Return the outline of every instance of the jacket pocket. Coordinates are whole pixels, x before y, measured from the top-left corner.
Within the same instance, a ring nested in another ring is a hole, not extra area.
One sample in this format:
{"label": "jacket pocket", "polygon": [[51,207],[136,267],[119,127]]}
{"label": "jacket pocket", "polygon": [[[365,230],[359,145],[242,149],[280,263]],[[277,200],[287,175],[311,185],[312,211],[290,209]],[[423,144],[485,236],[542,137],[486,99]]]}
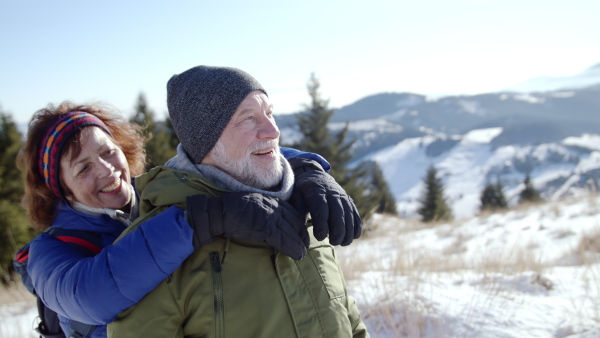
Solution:
{"label": "jacket pocket", "polygon": [[308,250],[308,254],[320,276],[322,281],[326,288],[330,299],[333,299],[345,296],[345,289],[342,274],[334,254],[333,247],[328,245],[319,247],[311,248]]}

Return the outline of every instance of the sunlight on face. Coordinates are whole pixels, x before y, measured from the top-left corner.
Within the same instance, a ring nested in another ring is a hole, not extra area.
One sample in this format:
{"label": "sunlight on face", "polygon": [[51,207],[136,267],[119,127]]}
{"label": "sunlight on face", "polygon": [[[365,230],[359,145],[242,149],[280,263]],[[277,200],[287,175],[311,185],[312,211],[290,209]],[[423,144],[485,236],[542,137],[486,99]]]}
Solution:
{"label": "sunlight on face", "polygon": [[253,91],[244,99],[232,117],[215,146],[202,161],[202,163],[214,166],[226,172],[244,184],[261,189],[269,189],[280,183],[283,176],[283,171],[278,144],[280,133],[273,118],[272,107],[268,97],[261,91]]}
{"label": "sunlight on face", "polygon": [[81,152],[76,158],[71,159],[70,152],[63,153],[60,160],[60,174],[65,190],[69,191],[67,199],[71,202],[79,202],[93,208],[103,208],[120,209],[128,205],[133,195],[128,163],[122,151],[105,132],[97,127],[86,127],[81,132]]}

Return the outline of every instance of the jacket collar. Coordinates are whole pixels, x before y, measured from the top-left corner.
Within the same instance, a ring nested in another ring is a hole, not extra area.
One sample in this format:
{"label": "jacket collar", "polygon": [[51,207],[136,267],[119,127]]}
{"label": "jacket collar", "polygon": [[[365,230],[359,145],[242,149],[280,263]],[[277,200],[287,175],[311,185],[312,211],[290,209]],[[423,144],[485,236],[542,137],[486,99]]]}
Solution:
{"label": "jacket collar", "polygon": [[280,159],[283,167],[283,178],[281,183],[273,191],[269,190],[263,190],[248,186],[238,181],[226,173],[214,167],[207,165],[193,163],[181,145],[180,143],[177,148],[177,155],[168,161],[164,166],[172,169],[186,171],[199,174],[211,180],[222,188],[234,192],[255,192],[280,198],[284,200],[288,200],[292,193],[294,182],[294,176],[291,167],[282,155]]}

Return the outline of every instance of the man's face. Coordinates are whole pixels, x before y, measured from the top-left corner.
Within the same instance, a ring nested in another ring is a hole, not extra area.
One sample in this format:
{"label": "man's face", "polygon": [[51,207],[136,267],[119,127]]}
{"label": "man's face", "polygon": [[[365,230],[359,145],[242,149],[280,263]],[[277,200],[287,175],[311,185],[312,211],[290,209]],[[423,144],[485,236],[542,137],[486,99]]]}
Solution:
{"label": "man's face", "polygon": [[237,109],[214,147],[201,162],[218,168],[245,184],[257,188],[266,190],[275,186],[281,182],[283,171],[278,144],[280,133],[273,118],[272,105],[266,95],[261,91],[256,90],[248,94]]}

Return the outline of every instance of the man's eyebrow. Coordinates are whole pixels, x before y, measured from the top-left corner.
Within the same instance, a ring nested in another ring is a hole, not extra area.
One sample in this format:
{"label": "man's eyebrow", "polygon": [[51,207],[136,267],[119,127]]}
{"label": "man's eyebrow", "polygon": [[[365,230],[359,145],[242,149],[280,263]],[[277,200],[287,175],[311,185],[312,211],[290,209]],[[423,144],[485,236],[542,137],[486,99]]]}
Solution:
{"label": "man's eyebrow", "polygon": [[236,114],[237,117],[242,116],[248,114],[252,112],[252,109],[248,108],[244,108],[246,109],[242,109],[238,114]]}

